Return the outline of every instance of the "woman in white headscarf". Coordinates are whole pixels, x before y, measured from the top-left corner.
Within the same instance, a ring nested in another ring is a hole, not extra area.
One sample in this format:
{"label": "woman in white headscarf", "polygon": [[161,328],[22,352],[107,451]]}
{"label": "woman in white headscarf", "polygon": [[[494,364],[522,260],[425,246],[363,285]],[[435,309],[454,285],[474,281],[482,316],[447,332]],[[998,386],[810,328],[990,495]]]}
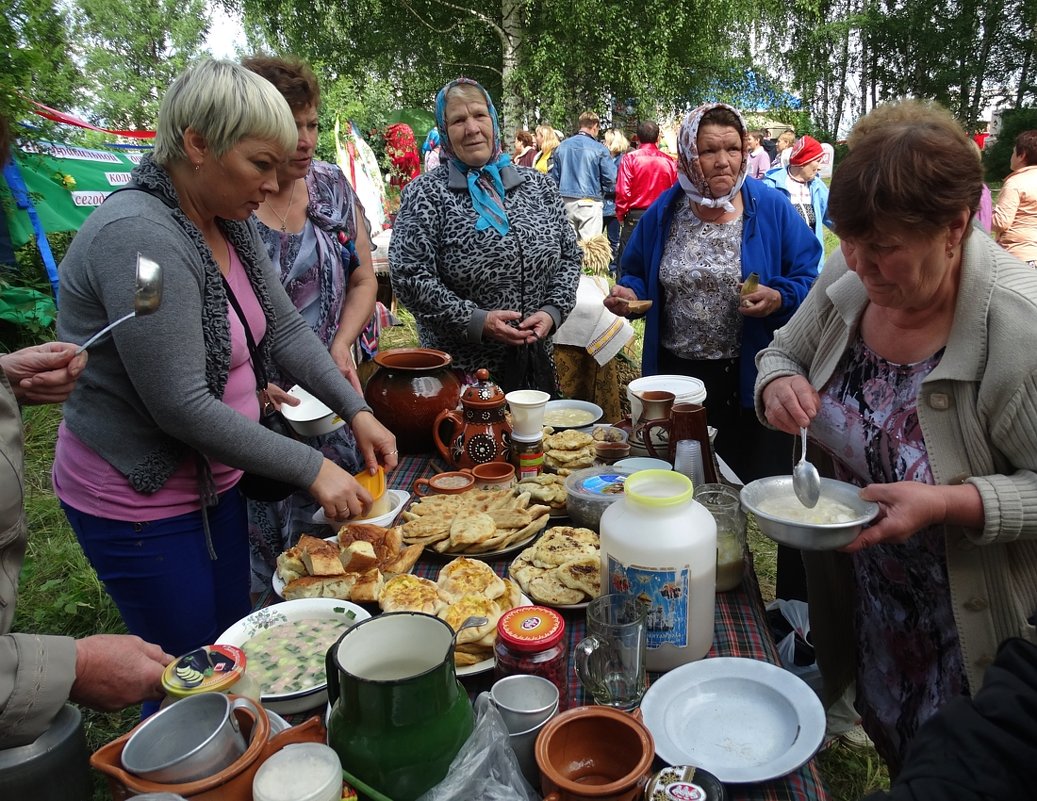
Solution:
{"label": "woman in white headscarf", "polygon": [[[621,278],[604,304],[617,315],[629,315],[628,300],[649,299],[655,301],[646,316],[642,374],[688,374],[705,382],[708,422],[717,429],[716,450],[743,480],[789,472],[793,445],[789,436],[766,428],[757,421],[753,405],[756,353],[769,344],[774,331],[791,317],[815,280],[821,247],[783,195],[747,175],[748,150],[746,125],[738,111],[724,104],[706,104],[689,113],[680,127],[678,146],[678,183],[658,198],[643,216],[623,252]],[[743,283],[754,272],[760,282],[754,290]]]}

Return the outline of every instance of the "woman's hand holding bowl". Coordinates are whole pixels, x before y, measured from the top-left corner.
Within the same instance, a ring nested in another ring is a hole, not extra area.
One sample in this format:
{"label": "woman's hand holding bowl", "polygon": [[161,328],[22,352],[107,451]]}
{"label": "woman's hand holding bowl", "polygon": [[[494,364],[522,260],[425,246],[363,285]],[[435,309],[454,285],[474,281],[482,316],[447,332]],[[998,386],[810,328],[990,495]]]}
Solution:
{"label": "woman's hand holding bowl", "polygon": [[282,405],[296,406],[301,403],[301,399],[292,395],[281,387],[271,382],[266,387],[266,395],[267,399],[273,406],[275,410],[280,411]]}

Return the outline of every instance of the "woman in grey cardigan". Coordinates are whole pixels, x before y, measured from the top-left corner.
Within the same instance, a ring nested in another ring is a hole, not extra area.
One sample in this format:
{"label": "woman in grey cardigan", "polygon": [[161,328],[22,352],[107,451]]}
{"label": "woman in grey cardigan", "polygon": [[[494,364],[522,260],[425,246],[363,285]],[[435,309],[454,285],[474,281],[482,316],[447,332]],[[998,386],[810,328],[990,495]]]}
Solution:
{"label": "woman in grey cardigan", "polygon": [[1001,641],[1014,636],[1037,642],[1031,617],[1037,604],[1037,278],[1034,272],[973,230],[970,221],[979,203],[983,176],[967,137],[947,111],[913,101],[872,111],[850,138],[851,151],[835,171],[828,209],[842,243],[797,313],[758,357],[757,412],[771,424],[790,433],[809,424],[811,437],[832,459],[836,477],[862,486],[861,496],[880,504],[880,516],[843,552],[805,552],[812,632],[828,696],[835,698],[856,673],[857,703],[865,728],[894,775],[917,728],[952,697],[977,691]]}
{"label": "woman in grey cardigan", "polygon": [[130,631],[176,655],[213,641],[227,626],[249,612],[249,562],[245,505],[236,487],[244,469],[306,488],[329,516],[340,519],[359,514],[372,499],[349,474],[307,445],[279,435],[258,424],[260,404],[247,334],[251,334],[262,362],[273,362],[349,421],[368,468],[396,466],[395,437],[377,421],[285,294],[250,216],[277,186],[276,168],[297,146],[296,125],[286,101],[270,83],[236,64],[208,60],[189,69],[173,83],[162,102],[154,151],[133,171],[132,187],[108,199],[84,224],[61,265],[59,337],[78,343],[133,306],[133,272],[138,252],[162,265],[164,293],[159,311],[120,326],[91,349],[91,360],[64,409],[53,474],[55,489],[87,555],[115,601]]}

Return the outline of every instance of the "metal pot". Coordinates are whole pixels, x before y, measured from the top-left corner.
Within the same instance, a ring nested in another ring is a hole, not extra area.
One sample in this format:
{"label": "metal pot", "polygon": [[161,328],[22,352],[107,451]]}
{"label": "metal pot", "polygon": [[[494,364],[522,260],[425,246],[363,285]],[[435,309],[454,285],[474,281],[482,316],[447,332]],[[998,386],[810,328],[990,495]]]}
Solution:
{"label": "metal pot", "polygon": [[87,746],[80,712],[76,707],[66,704],[51,723],[50,727],[33,742],[26,745],[0,750],[0,799],[32,799],[36,801],[79,801],[90,796],[91,788]]}

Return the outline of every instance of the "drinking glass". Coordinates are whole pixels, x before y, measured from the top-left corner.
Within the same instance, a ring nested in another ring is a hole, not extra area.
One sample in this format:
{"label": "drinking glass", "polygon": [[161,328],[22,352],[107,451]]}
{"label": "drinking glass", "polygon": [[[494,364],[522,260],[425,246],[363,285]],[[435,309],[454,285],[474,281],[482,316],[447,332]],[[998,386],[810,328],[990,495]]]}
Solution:
{"label": "drinking glass", "polygon": [[646,656],[648,603],[625,594],[609,594],[594,599],[587,607],[586,616],[588,636],[577,645],[575,663],[576,673],[586,691],[591,694],[597,704],[627,711],[637,708],[647,688]]}
{"label": "drinking glass", "polygon": [[722,484],[704,484],[695,487],[694,498],[712,514],[717,525],[717,549],[718,555],[716,579],[716,591],[727,591],[739,586],[742,581],[746,543],[746,520],[742,510],[738,491],[732,487]]}

